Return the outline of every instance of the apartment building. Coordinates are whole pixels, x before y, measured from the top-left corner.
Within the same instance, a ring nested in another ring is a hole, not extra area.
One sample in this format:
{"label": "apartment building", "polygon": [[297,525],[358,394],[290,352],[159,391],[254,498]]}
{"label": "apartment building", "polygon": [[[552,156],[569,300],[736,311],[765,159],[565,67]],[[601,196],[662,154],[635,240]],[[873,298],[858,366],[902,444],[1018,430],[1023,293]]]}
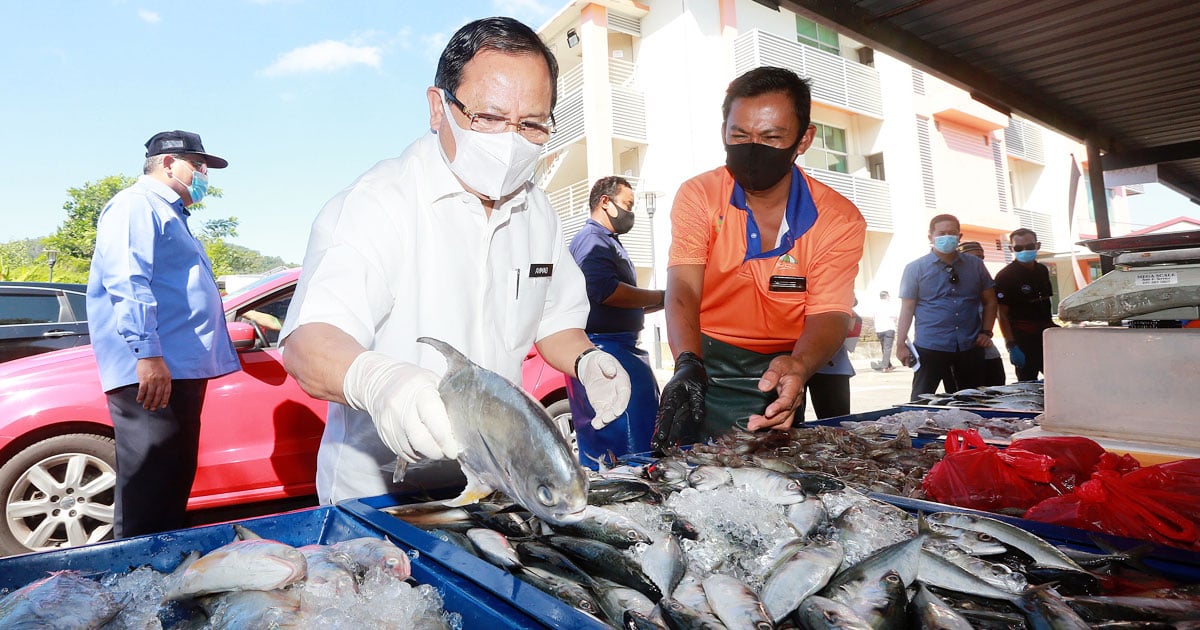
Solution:
{"label": "apartment building", "polygon": [[[1020,226],[1036,230],[1043,244],[1043,258],[1058,278],[1060,295],[1077,289],[1072,265],[1087,267],[1072,257],[1078,234],[1095,234],[1083,164],[1087,154],[1082,144],[1030,121],[988,107],[965,91],[801,15],[769,8],[750,0],[576,0],[567,4],[538,31],[560,62],[559,99],[555,114],[559,130],[548,144],[537,178],[563,218],[568,240],[587,218],[586,198],[592,181],[615,172],[629,178],[636,188],[638,220],[632,232],[622,239],[636,265],[641,286],[665,287],[665,265],[670,239],[669,210],[681,182],[724,163],[720,107],[728,81],[753,67],[769,65],[791,68],[811,81],[817,140],[797,164],[854,202],[868,221],[867,241],[855,288],[866,308],[881,289],[896,292],[904,265],[928,251],[927,221],[938,213],[953,213],[962,221],[963,239],[983,242],[993,274],[1012,259],[1005,235]],[[1115,224],[1128,223],[1127,188],[1109,190],[1109,205]],[[648,319],[647,343],[664,338],[661,316]],[[1078,190],[1073,206],[1068,199],[1073,188]]]}

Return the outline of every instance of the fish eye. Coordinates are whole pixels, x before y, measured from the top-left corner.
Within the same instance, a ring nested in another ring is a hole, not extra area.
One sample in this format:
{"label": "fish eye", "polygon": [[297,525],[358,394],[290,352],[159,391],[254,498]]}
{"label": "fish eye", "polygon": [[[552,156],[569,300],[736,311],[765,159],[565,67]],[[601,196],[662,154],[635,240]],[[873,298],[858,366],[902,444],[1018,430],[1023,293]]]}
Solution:
{"label": "fish eye", "polygon": [[890,583],[896,583],[900,581],[900,576],[894,573],[891,573],[885,576],[885,580]]}
{"label": "fish eye", "polygon": [[631,529],[626,532],[627,538],[631,540],[639,540],[641,535],[635,530]]}
{"label": "fish eye", "polygon": [[578,606],[579,609],[585,612],[591,613],[595,613],[596,611],[595,607],[587,600],[580,600]]}
{"label": "fish eye", "polygon": [[547,506],[552,506],[554,503],[553,495],[550,489],[545,485],[539,485],[536,492],[538,501]]}

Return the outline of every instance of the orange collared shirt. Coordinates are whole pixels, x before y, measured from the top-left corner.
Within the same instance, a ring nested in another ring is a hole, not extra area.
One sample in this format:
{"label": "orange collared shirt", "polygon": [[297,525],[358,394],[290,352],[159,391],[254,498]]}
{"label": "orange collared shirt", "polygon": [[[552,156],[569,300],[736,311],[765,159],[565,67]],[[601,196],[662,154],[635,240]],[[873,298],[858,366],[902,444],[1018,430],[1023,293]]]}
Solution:
{"label": "orange collared shirt", "polygon": [[[701,333],[744,349],[762,353],[790,351],[804,330],[805,316],[831,312],[851,314],[854,298],[853,287],[865,241],[866,223],[853,202],[794,167],[793,174],[802,173],[799,189],[789,199],[787,236],[795,238],[790,248],[763,258],[756,251],[747,256],[749,213],[733,204],[735,182],[724,166],[687,180],[676,195],[671,215],[672,237],[668,265],[705,264],[700,313]],[[805,291],[771,291],[771,277],[804,278]],[[808,195],[818,214],[809,228],[802,232],[805,221],[789,224],[800,214],[796,204],[802,204]],[[774,244],[762,245],[769,252]]]}

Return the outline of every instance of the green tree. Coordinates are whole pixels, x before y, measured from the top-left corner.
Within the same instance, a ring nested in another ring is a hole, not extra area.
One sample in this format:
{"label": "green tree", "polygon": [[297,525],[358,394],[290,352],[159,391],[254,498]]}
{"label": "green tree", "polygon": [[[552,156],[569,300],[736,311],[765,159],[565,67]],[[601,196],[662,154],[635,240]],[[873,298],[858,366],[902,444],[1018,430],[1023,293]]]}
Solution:
{"label": "green tree", "polygon": [[[121,175],[114,175],[92,182],[86,182],[80,187],[67,189],[69,199],[62,205],[67,217],[54,234],[45,238],[23,239],[0,244],[0,280],[45,281],[49,276],[50,267],[46,251],[53,249],[57,253],[53,279],[59,282],[86,283],[95,246],[96,226],[101,212],[114,195],[135,183],[137,178]],[[281,258],[263,256],[258,252],[226,241],[238,235],[238,218],[230,217],[205,220],[197,233],[204,245],[217,275],[259,273],[287,265]],[[209,188],[208,196],[219,198],[224,195],[218,187]],[[188,207],[193,216],[204,209],[203,203]]]}
{"label": "green tree", "polygon": [[33,272],[33,264],[41,250],[40,239],[23,239],[0,244],[0,280],[10,280],[31,281],[27,274]]}
{"label": "green tree", "polygon": [[238,236],[237,229],[240,220],[233,216],[223,219],[214,219],[206,221],[202,229],[201,238],[207,238],[213,240],[222,240],[226,238],[232,238]]}
{"label": "green tree", "polygon": [[137,178],[120,175],[113,175],[94,182],[85,182],[82,187],[68,189],[69,200],[62,205],[68,216],[53,235],[47,239],[49,246],[58,250],[60,256],[85,260],[90,260],[94,249],[97,221],[103,208],[117,192],[132,185]]}
{"label": "green tree", "polygon": [[[60,258],[90,261],[94,250],[96,235],[96,226],[101,212],[114,195],[135,183],[137,178],[121,175],[113,175],[94,182],[85,182],[81,187],[68,189],[69,200],[62,205],[68,216],[53,235],[47,239],[47,246],[58,250]],[[219,198],[224,195],[218,187],[211,187],[208,192],[208,197]],[[204,203],[189,206],[189,211],[193,214],[204,209]],[[237,219],[231,218],[235,227]]]}

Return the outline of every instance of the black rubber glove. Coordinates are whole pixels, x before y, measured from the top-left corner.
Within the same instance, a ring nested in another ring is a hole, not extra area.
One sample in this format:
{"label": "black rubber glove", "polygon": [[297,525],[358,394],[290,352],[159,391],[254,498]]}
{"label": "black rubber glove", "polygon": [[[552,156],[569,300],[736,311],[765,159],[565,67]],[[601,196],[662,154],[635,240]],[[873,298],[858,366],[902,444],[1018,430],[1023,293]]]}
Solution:
{"label": "black rubber glove", "polygon": [[676,360],[674,374],[662,390],[651,446],[659,454],[665,453],[668,448],[694,443],[699,439],[701,426],[705,416],[705,395],[707,388],[707,375],[702,358],[690,352],[682,352]]}

